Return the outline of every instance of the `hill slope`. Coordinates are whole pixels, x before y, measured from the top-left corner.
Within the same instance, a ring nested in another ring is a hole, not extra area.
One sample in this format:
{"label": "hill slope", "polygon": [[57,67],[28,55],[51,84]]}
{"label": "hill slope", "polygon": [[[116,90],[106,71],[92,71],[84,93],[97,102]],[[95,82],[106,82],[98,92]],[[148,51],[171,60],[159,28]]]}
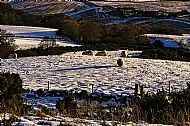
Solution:
{"label": "hill slope", "polygon": [[88,5],[81,2],[72,1],[58,2],[52,2],[38,1],[40,2],[32,1],[26,1],[22,2],[12,3],[12,7],[16,9],[21,10],[25,12],[26,12],[37,15],[56,14],[64,13],[74,11],[72,10],[77,10],[83,8],[88,8]]}

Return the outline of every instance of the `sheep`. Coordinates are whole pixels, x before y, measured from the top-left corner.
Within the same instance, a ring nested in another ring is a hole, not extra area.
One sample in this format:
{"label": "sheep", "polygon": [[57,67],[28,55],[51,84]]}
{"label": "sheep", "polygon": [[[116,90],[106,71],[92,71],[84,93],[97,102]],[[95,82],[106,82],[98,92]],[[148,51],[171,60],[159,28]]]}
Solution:
{"label": "sheep", "polygon": [[94,53],[92,50],[88,50],[84,52],[83,51],[82,55],[92,55],[93,57]]}
{"label": "sheep", "polygon": [[128,57],[128,48],[126,51],[122,51],[121,53],[121,57]]}
{"label": "sheep", "polygon": [[10,54],[8,57],[10,60],[12,58],[17,59],[17,54],[15,53],[14,54]]}
{"label": "sheep", "polygon": [[120,67],[124,65],[124,63],[123,59],[118,59],[117,61],[117,65]]}
{"label": "sheep", "polygon": [[97,52],[95,56],[108,56],[108,54],[106,50],[98,52]]}

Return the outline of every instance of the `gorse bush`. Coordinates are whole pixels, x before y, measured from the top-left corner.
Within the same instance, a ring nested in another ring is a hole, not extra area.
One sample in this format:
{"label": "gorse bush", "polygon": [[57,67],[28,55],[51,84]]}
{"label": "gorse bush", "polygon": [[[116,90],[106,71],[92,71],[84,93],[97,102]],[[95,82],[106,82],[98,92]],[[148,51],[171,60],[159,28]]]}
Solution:
{"label": "gorse bush", "polygon": [[[190,118],[190,99],[189,94],[190,96],[190,90],[185,90],[178,92],[173,92],[168,96],[166,96],[166,92],[164,90],[158,92],[155,94],[146,93],[140,97],[136,96],[125,99],[124,97],[119,97],[115,98],[110,96],[110,98],[103,96],[96,97],[95,100],[88,92],[80,93],[68,94],[63,97],[63,100],[58,100],[56,104],[56,108],[57,108],[59,112],[65,116],[68,116],[80,118],[88,118],[86,117],[102,120],[112,120],[121,122],[125,123],[130,121],[135,122],[142,120],[148,123],[166,124],[175,125],[186,125]],[[114,101],[112,103],[108,101]]]}
{"label": "gorse bush", "polygon": [[[1,85],[0,92],[0,103],[1,105],[0,110],[0,114],[3,114],[8,113],[12,115],[14,118],[14,116],[18,116],[23,115],[27,113],[30,107],[24,104],[24,103],[21,97],[22,89],[22,81],[18,74],[11,73],[13,74],[7,73],[0,73],[0,87]],[[5,119],[4,117],[1,121],[4,123],[8,123]]]}
{"label": "gorse bush", "polygon": [[[157,123],[166,124],[181,125],[185,125],[185,122],[188,122],[190,118],[189,111],[190,113],[190,97],[189,99],[190,90],[185,90],[183,91],[177,92],[173,92],[169,98],[168,100],[166,97],[167,96],[157,94],[155,95],[147,95],[137,100],[131,104],[132,108],[133,108],[133,117],[138,117],[134,120],[137,121],[140,119],[146,121],[149,123]],[[136,106],[136,107],[132,107],[134,106]]]}
{"label": "gorse bush", "polygon": [[190,51],[189,49],[179,48],[154,48],[155,47],[144,50],[141,57],[143,58],[152,59],[158,59],[167,60],[182,61],[188,61],[189,63],[190,59]]}
{"label": "gorse bush", "polygon": [[132,110],[133,108],[133,112],[132,114],[135,121],[142,120],[143,120],[149,123],[156,123],[169,124],[172,122],[168,122],[167,117],[166,119],[167,114],[169,111],[169,103],[165,96],[161,96],[156,94],[157,95],[149,95],[143,96],[143,97],[138,99],[134,99],[132,105],[131,103]]}

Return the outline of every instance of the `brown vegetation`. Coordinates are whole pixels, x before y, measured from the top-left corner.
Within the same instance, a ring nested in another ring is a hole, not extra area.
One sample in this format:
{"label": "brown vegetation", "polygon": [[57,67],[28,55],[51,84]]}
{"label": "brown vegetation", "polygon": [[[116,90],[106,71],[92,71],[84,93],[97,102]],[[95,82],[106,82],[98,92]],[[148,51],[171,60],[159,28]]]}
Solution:
{"label": "brown vegetation", "polygon": [[[124,123],[131,121],[137,123],[140,119],[148,123],[164,124],[175,125],[180,125],[184,126],[188,123],[190,118],[189,113],[190,113],[189,100],[189,88],[179,92],[173,92],[167,97],[166,92],[163,88],[162,91],[158,90],[157,94],[147,93],[137,96],[129,97],[119,97],[115,98],[110,96],[110,97],[103,96],[92,97],[88,94],[83,93],[75,94],[70,94],[62,100],[57,102],[57,107],[59,112],[63,112],[64,115],[73,117],[82,118],[87,118],[87,117],[96,119],[101,120],[111,120],[118,121]],[[64,105],[62,109],[60,109],[60,105]]]}
{"label": "brown vegetation", "polygon": [[174,1],[170,0],[172,1],[168,1],[156,2],[145,2],[143,3],[149,4],[158,5],[164,7],[170,7],[183,6],[188,6],[190,3],[189,1],[179,1],[181,0]]}

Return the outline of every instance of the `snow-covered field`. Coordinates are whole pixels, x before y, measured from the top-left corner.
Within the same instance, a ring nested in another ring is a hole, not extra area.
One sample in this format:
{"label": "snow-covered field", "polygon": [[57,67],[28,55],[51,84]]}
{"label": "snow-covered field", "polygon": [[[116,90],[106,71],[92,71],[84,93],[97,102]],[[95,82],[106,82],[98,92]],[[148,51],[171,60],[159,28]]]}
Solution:
{"label": "snow-covered field", "polygon": [[[122,124],[116,121],[105,121],[101,120],[83,119],[76,118],[64,117],[58,116],[54,117],[48,116],[45,118],[40,118],[36,116],[24,116],[20,118],[21,122],[12,124],[12,126],[56,126],[60,124],[61,121],[63,123],[61,124],[76,126],[102,126],[103,124],[104,123],[108,125],[109,126],[174,126],[172,125],[154,124],[149,124],[143,121],[139,121],[139,123],[127,122],[129,123]],[[43,124],[44,123],[46,124]]]}
{"label": "snow-covered field", "polygon": [[[65,117],[57,115],[53,117],[49,115],[46,115],[46,117],[41,118],[37,116],[22,116],[17,118],[21,121],[17,122],[15,122],[10,126],[55,126],[60,125],[60,123],[67,125],[78,126],[102,126],[103,124],[104,123],[108,125],[109,126],[143,126],[174,126],[172,125],[154,124],[149,124],[144,121],[140,120],[136,123],[130,122],[126,122],[128,123],[123,124],[117,121],[109,121],[101,120],[87,119],[73,118],[69,117]],[[6,116],[4,117],[7,119],[9,119],[11,115],[11,114],[6,113],[4,116],[4,114],[0,115],[0,117]]]}
{"label": "snow-covered field", "polygon": [[[15,35],[16,36],[22,36],[27,38],[22,38],[16,37],[15,40],[15,44],[19,46],[18,50],[19,49],[25,49],[38,47],[38,44],[41,42],[42,38],[47,36],[51,38],[60,38],[60,36],[56,35],[56,33],[57,29],[47,28],[39,27],[21,26],[2,25],[1,25],[0,24],[0,29],[5,30]],[[60,40],[60,39],[56,41],[56,45],[57,44],[60,46],[76,46],[78,45],[69,40]]]}
{"label": "snow-covered field", "polygon": [[102,92],[106,94],[117,94],[128,95],[134,92],[134,88],[135,84],[139,84],[144,86],[145,91],[155,92],[159,89],[163,87],[168,89],[168,82],[171,81],[173,82],[173,90],[180,90],[186,86],[186,82],[190,81],[189,75],[190,69],[190,63],[188,62],[171,61],[161,60],[142,59],[134,58],[124,58],[125,63],[126,62],[124,67],[117,67],[116,61],[120,56],[121,51],[117,51],[113,52],[109,52],[109,56],[82,56],[81,53],[83,52],[71,53],[67,53],[60,56],[50,56],[30,57],[15,59],[6,59],[2,60],[1,66],[3,71],[8,71],[12,72],[19,73],[23,80],[24,84],[24,88],[27,88],[36,90],[40,88],[47,88],[48,80],[51,80],[51,89],[75,90],[76,91],[87,90],[91,91],[89,84],[94,84],[95,92]]}
{"label": "snow-covered field", "polygon": [[[82,55],[81,56],[82,52],[75,52],[66,53],[62,55],[58,56],[50,56],[28,57],[16,59],[1,59],[1,71],[8,71],[16,73],[19,73],[23,81],[23,85],[25,89],[36,90],[40,88],[47,89],[48,80],[51,80],[51,89],[80,91],[83,90],[91,91],[91,86],[88,84],[94,84],[95,91],[104,93],[108,95],[119,94],[124,96],[132,94],[134,91],[135,84],[139,84],[144,86],[145,91],[155,92],[159,89],[163,87],[168,91],[168,82],[171,81],[173,82],[173,90],[179,90],[186,87],[186,82],[190,81],[189,75],[190,69],[190,63],[188,62],[171,61],[163,60],[156,60],[133,58],[122,58],[125,62],[125,66],[121,67],[117,67],[116,61],[120,58],[121,51],[112,51],[108,52],[108,56],[88,56]],[[103,121],[102,120],[82,119],[76,118],[62,117],[58,115],[53,116],[47,115],[43,118],[38,117],[34,115],[35,116],[26,116],[20,117],[21,121],[21,124],[29,126],[30,125],[39,125],[44,122],[49,125],[55,126],[59,124],[60,122],[73,124],[74,125],[82,125],[86,126],[90,125],[95,126],[100,126]],[[33,110],[37,110],[40,109],[40,106],[45,106],[52,109],[56,109],[55,107],[55,103],[57,99],[61,99],[63,97],[55,97],[47,96],[49,97],[26,98],[27,103],[33,104]],[[135,125],[144,126],[144,125],[151,126],[162,126],[162,124],[150,124],[142,123],[136,124],[132,123],[128,123],[124,125],[131,126]],[[141,51],[129,51],[129,56],[141,53]],[[112,124],[112,121],[106,121],[107,124]]]}

